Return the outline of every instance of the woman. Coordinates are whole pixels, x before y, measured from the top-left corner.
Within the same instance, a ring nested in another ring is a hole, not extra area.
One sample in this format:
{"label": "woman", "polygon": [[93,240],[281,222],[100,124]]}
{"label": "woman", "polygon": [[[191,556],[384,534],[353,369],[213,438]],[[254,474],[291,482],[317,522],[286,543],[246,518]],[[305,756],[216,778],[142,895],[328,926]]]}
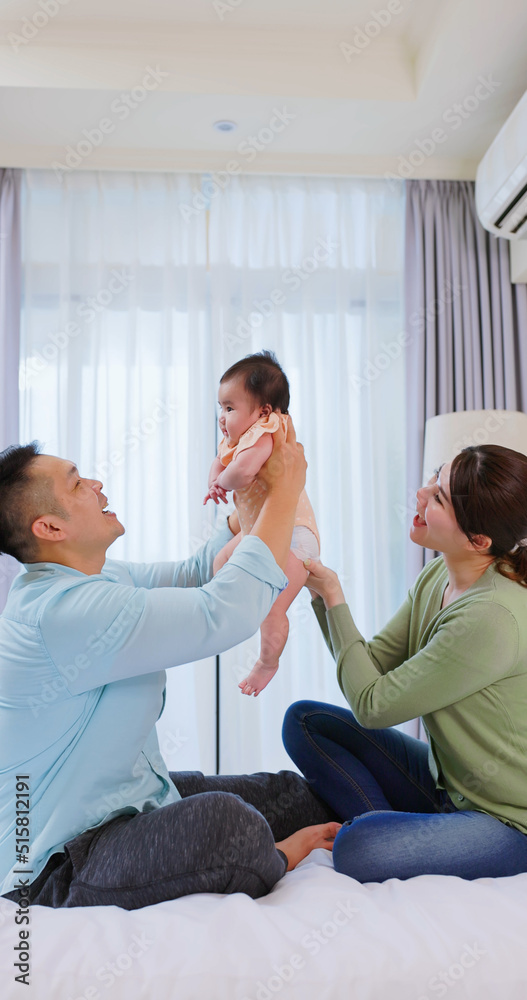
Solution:
{"label": "woman", "polygon": [[[467,448],[417,492],[417,510],[410,537],[418,544],[443,554],[426,565],[397,614],[368,644],[356,629],[336,574],[318,562],[310,561],[308,584],[314,598],[314,609],[336,663],[339,684],[353,711],[309,701],[298,702],[288,709],[282,733],[287,751],[315,789],[345,822],[336,838],[333,851],[335,868],[363,882],[410,877],[426,873],[456,875],[467,879],[513,875],[527,870],[527,456],[499,446],[487,445]],[[390,727],[422,715],[430,746]]]}

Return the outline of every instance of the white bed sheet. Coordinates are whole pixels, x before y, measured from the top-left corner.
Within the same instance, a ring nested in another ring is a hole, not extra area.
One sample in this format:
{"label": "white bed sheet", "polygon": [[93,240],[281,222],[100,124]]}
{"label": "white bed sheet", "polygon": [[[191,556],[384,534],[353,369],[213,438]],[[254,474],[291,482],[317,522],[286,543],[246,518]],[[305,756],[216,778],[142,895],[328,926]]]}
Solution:
{"label": "white bed sheet", "polygon": [[25,996],[42,1000],[268,1000],[418,1000],[473,998],[477,1000],[527,1000],[527,875],[469,882],[453,877],[428,876],[363,885],[333,871],[330,852],[318,850],[277,884],[268,896],[256,901],[242,894],[228,896],[200,894],[130,912],[114,907],[58,909],[32,907],[30,930],[31,989],[14,981],[13,946],[19,939],[15,922],[16,904],[0,899],[0,959],[2,1000],[18,1000]]}

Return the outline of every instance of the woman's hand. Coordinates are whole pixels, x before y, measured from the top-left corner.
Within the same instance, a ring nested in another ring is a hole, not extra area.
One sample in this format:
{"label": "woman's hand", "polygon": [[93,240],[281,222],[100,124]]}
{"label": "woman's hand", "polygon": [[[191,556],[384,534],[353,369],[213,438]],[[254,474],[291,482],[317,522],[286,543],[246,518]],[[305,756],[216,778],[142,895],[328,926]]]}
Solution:
{"label": "woman's hand", "polygon": [[286,855],[288,862],[287,871],[293,870],[299,862],[309,855],[316,848],[324,848],[328,850],[332,850],[335,838],[342,824],[335,822],[329,822],[303,828],[281,842],[274,845]]}
{"label": "woman's hand", "polygon": [[297,442],[293,423],[289,415],[287,421],[287,430],[285,434],[280,426],[273,436],[273,451],[258,473],[257,479],[267,492],[278,491],[286,495],[299,497],[304,487],[305,483],[307,465],[302,445]]}
{"label": "woman's hand", "polygon": [[322,564],[320,560],[306,559],[303,565],[308,569],[309,573],[305,586],[307,586],[313,596],[320,595],[324,601],[326,609],[342,604],[346,603],[345,597],[337,574],[332,570]]}

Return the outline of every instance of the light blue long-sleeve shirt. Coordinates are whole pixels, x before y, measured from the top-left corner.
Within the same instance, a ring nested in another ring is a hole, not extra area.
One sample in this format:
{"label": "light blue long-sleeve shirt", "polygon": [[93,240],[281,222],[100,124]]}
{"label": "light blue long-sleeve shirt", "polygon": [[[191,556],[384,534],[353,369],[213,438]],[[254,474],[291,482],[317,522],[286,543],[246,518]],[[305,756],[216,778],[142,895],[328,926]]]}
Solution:
{"label": "light blue long-sleeve shirt", "polygon": [[[213,557],[233,535],[225,525],[190,559],[177,563],[138,564],[107,560],[99,575],[87,575],[69,567],[51,563],[28,564],[12,585],[0,624],[0,894],[11,890],[19,878],[35,879],[53,853],[62,851],[65,843],[82,832],[120,814],[148,811],[179,799],[159,750],[155,724],[164,707],[167,668],[220,653],[254,634],[287,581],[266,545],[254,535],[244,538],[220,573],[211,580]],[[24,832],[24,791],[16,792],[17,775],[27,775],[30,788],[29,837]]]}

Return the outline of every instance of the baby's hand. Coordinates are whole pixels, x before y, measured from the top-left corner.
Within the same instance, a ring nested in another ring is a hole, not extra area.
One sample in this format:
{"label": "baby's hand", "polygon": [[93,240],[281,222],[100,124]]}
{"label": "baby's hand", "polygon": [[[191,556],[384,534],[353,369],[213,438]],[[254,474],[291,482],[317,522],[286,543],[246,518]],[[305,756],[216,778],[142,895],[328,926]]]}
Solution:
{"label": "baby's hand", "polygon": [[208,492],[204,499],[203,504],[205,505],[210,498],[218,505],[220,499],[225,503],[228,503],[227,494],[225,490],[220,486],[212,484],[209,488]]}

